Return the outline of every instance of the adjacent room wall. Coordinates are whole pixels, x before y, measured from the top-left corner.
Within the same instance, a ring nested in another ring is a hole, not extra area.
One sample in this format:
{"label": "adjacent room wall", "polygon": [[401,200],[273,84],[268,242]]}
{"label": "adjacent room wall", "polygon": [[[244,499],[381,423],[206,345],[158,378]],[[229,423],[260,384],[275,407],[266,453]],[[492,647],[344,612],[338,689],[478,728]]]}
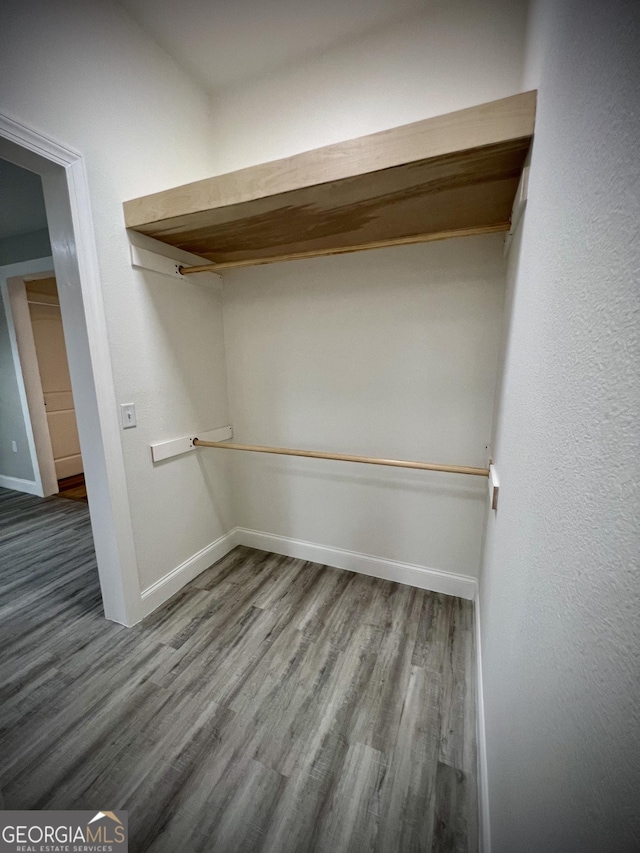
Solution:
{"label": "adjacent room wall", "polygon": [[220,173],[288,156],[292,154],[497,99],[520,91],[527,7],[527,0],[436,0],[425,5],[426,13],[394,25],[386,25],[359,39],[340,45],[331,51],[216,95],[213,101],[213,145],[215,171]]}
{"label": "adjacent room wall", "polygon": [[122,210],[123,200],[208,176],[212,170],[209,131],[209,99],[112,0],[46,2],[42,0],[7,0],[0,8],[3,49],[0,55],[1,111],[82,154],[86,165],[115,385],[114,419],[118,416],[115,404],[135,402],[139,427],[121,433],[141,587],[147,588],[224,534],[230,526],[224,464],[209,456],[190,455],[153,468],[148,444],[228,423],[221,345],[219,295],[194,282],[177,283],[167,278],[132,270]]}
{"label": "adjacent room wall", "polygon": [[640,646],[639,521],[640,442],[639,319],[640,305],[640,172],[638,168],[640,7],[633,0],[602,3],[595,0],[546,0],[536,5],[529,36],[530,62],[525,87],[540,86],[528,205],[520,233],[509,260],[507,328],[496,427],[495,454],[501,481],[499,512],[490,516],[481,586],[483,672],[493,853],[615,853],[639,849],[640,713],[638,650]]}
{"label": "adjacent room wall", "polygon": [[[490,235],[231,271],[225,273],[225,333],[231,414],[235,439],[241,442],[485,467],[491,427],[505,271],[502,235]],[[474,577],[479,569],[486,490],[484,478],[249,454],[234,454],[234,507],[238,526]]]}
{"label": "adjacent room wall", "polygon": [[0,159],[0,266],[18,263],[36,258],[51,257],[51,251],[41,177],[29,170],[20,167],[4,159]]}
{"label": "adjacent room wall", "polygon": [[23,262],[34,258],[47,257],[51,256],[51,247],[47,228],[19,235],[0,239],[0,266]]}

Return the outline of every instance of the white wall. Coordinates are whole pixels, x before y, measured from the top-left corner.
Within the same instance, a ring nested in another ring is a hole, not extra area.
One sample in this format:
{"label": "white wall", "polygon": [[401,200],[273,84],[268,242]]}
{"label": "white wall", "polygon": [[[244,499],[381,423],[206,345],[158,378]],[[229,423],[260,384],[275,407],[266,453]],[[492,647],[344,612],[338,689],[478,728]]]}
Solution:
{"label": "white wall", "polygon": [[373,33],[321,55],[217,95],[213,102],[213,147],[217,174],[274,159],[511,95],[520,91],[527,3],[523,0],[440,0],[428,3],[424,14],[395,25],[386,25]]}
{"label": "white wall", "polygon": [[131,270],[127,235],[123,226],[123,200],[204,177],[211,172],[209,141],[209,99],[127,16],[117,4],[104,0],[86,3],[75,0],[7,0],[0,9],[3,48],[0,53],[1,111],[83,154],[86,162],[117,401],[137,403],[139,427],[122,434],[133,527],[141,586],[145,588],[221,535],[230,526],[224,464],[209,456],[198,462],[193,455],[153,469],[148,443],[227,423],[226,393],[219,334],[221,311],[219,296],[190,281],[178,287],[173,281]]}
{"label": "white wall", "polygon": [[[179,283],[174,279],[148,272],[135,271],[136,286],[129,294],[128,308],[136,317],[145,319],[138,332],[137,350],[143,362],[129,378],[129,391],[123,391],[122,402],[136,401],[138,427],[124,432],[127,472],[138,555],[141,589],[146,589],[166,573],[211,543],[234,526],[230,504],[229,459],[213,452],[199,451],[152,465],[148,445],[229,424],[221,290],[188,279]],[[175,256],[175,252],[139,235],[131,238],[140,246]],[[193,263],[193,256],[177,253],[186,263]],[[136,516],[134,507],[145,507],[149,510]]]}
{"label": "white wall", "polygon": [[[489,436],[496,352],[494,338],[503,282],[500,236],[483,240],[407,248],[225,273],[225,329],[232,415],[236,439],[484,465],[484,449]],[[458,0],[434,4],[423,14],[216,96],[213,102],[213,148],[215,172],[228,171],[520,92],[527,3],[523,2]],[[235,508],[238,525],[448,571],[474,575],[478,572],[484,482],[451,477],[270,458],[234,458]],[[478,339],[479,360],[473,355],[473,335]],[[431,310],[442,311],[435,323]]]}
{"label": "white wall", "polygon": [[519,240],[511,254],[508,298],[510,326],[505,342],[504,375],[499,401],[495,450],[501,481],[499,512],[489,519],[481,592],[483,670],[493,853],[615,853],[639,849],[640,731],[639,667],[640,623],[638,506],[640,397],[639,366],[640,183],[638,166],[640,6],[632,1],[550,0],[538,4],[530,32],[530,72],[524,85],[540,87],[528,206]]}
{"label": "white wall", "polygon": [[[429,10],[430,20],[420,17],[221,97],[215,103],[211,125],[209,100],[160,49],[143,34],[117,4],[109,2],[7,0],[0,11],[3,40],[0,67],[3,83],[0,110],[82,153],[87,167],[117,402],[136,402],[139,426],[122,434],[140,584],[145,589],[216,539],[233,524],[227,477],[228,460],[220,454],[192,454],[153,468],[148,444],[228,422],[219,296],[188,280],[178,288],[171,280],[130,270],[121,201],[219,172],[511,94],[520,88],[525,3],[509,1],[437,3]],[[426,533],[404,547],[404,530],[421,521],[426,508],[419,498],[394,505],[397,555],[472,574],[477,567],[477,549],[462,536],[449,543],[446,553],[441,539],[425,550]],[[429,500],[440,490],[443,511],[452,523],[462,505],[472,528],[477,529],[478,484],[442,485],[439,477]],[[343,502],[355,496],[366,509],[367,527],[391,486],[356,484],[352,496],[350,481],[343,483]],[[483,422],[471,443],[463,437],[453,449],[476,454],[487,430]],[[364,258],[335,260],[335,269],[370,269],[373,262]],[[407,250],[406,257],[458,254],[457,247]],[[391,553],[388,535],[362,547]],[[415,290],[415,264],[407,269]],[[281,485],[286,492],[293,483],[287,475]],[[330,261],[319,261],[319,269],[333,269]],[[316,507],[311,500],[306,512],[311,519]],[[324,532],[310,525],[310,537]]]}
{"label": "white wall", "polygon": [[[492,235],[229,271],[225,276],[225,333],[230,402],[235,439],[242,442],[478,466],[486,465],[485,448],[490,439],[504,280],[503,235]],[[239,526],[474,577],[479,566],[486,488],[485,479],[332,462],[234,454],[235,517]]]}

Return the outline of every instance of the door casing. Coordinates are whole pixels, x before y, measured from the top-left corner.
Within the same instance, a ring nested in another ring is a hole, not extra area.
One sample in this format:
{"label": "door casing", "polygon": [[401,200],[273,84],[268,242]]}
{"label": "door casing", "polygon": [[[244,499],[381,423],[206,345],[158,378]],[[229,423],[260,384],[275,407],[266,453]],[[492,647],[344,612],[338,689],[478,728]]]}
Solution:
{"label": "door casing", "polygon": [[54,273],[57,281],[89,501],[96,554],[105,615],[109,619],[127,625],[135,624],[141,617],[141,598],[118,418],[89,196],[84,161],[81,155],[0,113],[0,157],[41,175],[51,242]]}

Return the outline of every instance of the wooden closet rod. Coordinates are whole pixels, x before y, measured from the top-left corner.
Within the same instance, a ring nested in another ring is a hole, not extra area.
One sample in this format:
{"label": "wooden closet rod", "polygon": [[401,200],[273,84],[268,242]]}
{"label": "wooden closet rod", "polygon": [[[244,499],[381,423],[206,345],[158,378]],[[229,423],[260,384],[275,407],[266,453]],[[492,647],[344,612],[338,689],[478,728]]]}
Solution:
{"label": "wooden closet rod", "polygon": [[423,470],[488,477],[490,472],[487,468],[447,465],[434,463],[387,459],[324,452],[262,446],[237,444],[226,442],[213,442],[201,440],[194,438],[192,445],[206,447],[293,456],[325,459]]}

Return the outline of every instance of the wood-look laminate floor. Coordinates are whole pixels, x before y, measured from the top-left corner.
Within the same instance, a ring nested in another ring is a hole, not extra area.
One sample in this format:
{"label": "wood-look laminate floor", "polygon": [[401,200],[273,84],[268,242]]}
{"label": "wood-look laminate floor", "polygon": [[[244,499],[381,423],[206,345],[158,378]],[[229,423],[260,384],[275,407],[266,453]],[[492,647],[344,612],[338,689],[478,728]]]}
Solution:
{"label": "wood-look laminate floor", "polygon": [[78,474],[58,481],[58,485],[59,491],[56,496],[62,498],[72,500],[77,500],[87,502],[88,500],[85,481],[84,474]]}
{"label": "wood-look laminate floor", "polygon": [[473,614],[470,602],[239,546],[139,625],[130,630],[103,619],[87,506],[79,502],[39,499],[0,489],[0,643],[1,737],[0,786],[7,809],[128,809],[132,852],[188,851],[305,853],[309,851],[401,853],[405,851],[477,851]]}

